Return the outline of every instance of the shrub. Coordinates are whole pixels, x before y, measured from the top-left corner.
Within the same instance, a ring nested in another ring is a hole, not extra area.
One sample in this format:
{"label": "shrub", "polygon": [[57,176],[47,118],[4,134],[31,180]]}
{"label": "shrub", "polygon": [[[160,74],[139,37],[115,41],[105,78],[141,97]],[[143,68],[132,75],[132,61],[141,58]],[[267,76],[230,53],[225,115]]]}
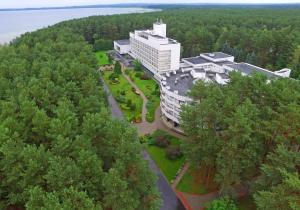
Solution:
{"label": "shrub", "polygon": [[113,73],[109,75],[109,80],[113,81],[114,83],[117,79],[118,81],[119,75],[115,73],[114,73]]}
{"label": "shrub", "polygon": [[121,64],[118,62],[117,61],[114,67],[114,73],[117,74],[121,74],[122,73],[121,68]]}
{"label": "shrub", "polygon": [[135,118],[135,122],[138,123],[142,121],[142,119],[141,114],[137,115]]}
{"label": "shrub", "polygon": [[129,75],[131,70],[127,69],[125,71],[126,76],[127,75]]}
{"label": "shrub", "polygon": [[135,72],[135,77],[139,77],[138,78],[142,76],[142,73],[141,72],[137,72],[136,74]]}
{"label": "shrub", "polygon": [[148,112],[146,115],[146,118],[147,122],[153,122],[154,120],[154,116]]}
{"label": "shrub", "polygon": [[119,95],[115,98],[117,102],[121,103],[125,103],[126,101],[125,97],[121,95]]}
{"label": "shrub", "polygon": [[173,146],[169,146],[166,150],[166,154],[167,158],[171,160],[175,160],[180,158],[184,155],[183,154],[181,150],[179,145],[175,145]]}
{"label": "shrub", "polygon": [[136,110],[136,106],[133,102],[130,107],[131,112],[132,111],[135,111]]}
{"label": "shrub", "polygon": [[232,200],[228,197],[224,197],[213,201],[207,206],[207,210],[238,210],[237,206],[236,205],[233,200]]}
{"label": "shrub", "polygon": [[147,74],[142,74],[140,77],[141,80],[149,80],[150,79],[149,76],[145,75]]}
{"label": "shrub", "polygon": [[159,136],[157,137],[156,137],[155,141],[155,145],[159,147],[164,148],[168,147],[170,145],[170,141],[165,137],[167,136]]}
{"label": "shrub", "polygon": [[126,95],[126,94],[125,90],[123,90],[119,93],[124,96]]}
{"label": "shrub", "polygon": [[133,100],[129,99],[127,101],[127,106],[130,107],[132,106],[132,101]]}
{"label": "shrub", "polygon": [[134,64],[134,70],[137,71],[141,71],[142,70],[142,66],[140,62],[137,60],[135,60],[133,64]]}

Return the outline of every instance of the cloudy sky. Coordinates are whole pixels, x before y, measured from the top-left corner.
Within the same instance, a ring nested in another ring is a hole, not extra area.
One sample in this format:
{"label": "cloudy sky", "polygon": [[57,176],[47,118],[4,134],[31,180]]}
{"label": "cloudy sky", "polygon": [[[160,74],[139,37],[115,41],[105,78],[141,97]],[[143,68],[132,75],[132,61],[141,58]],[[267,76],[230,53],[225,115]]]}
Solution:
{"label": "cloudy sky", "polygon": [[300,3],[300,0],[0,0],[0,8],[18,8],[31,7],[66,6],[81,5],[102,4],[125,3],[181,3]]}

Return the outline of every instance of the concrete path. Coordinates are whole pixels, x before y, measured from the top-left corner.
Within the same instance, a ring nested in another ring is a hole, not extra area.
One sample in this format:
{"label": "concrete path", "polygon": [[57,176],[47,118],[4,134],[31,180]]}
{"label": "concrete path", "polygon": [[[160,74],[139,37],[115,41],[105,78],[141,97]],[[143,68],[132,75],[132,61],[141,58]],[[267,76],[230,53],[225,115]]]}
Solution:
{"label": "concrete path", "polygon": [[[166,179],[163,174],[150,157],[146,150],[142,151],[142,157],[148,162],[150,170],[157,176],[157,187],[160,193],[161,193],[162,203],[160,210],[185,210],[184,206],[183,205],[179,199],[178,199],[176,194],[171,187]],[[104,88],[104,89],[108,96],[108,101],[114,118],[122,119],[123,120],[124,118],[123,114],[117,103],[113,97],[112,96],[108,88],[104,82],[102,80]]]}
{"label": "concrete path", "polygon": [[181,169],[179,173],[172,184],[173,189],[176,189],[176,187],[179,183],[184,175],[187,171],[189,167],[189,163],[185,163]]}

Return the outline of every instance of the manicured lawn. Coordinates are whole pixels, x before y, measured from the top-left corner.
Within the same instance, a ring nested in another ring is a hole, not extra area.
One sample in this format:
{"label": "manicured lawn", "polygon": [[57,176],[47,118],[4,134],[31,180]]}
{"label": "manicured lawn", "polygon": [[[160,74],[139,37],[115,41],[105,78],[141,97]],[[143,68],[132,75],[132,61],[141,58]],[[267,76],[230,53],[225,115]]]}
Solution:
{"label": "manicured lawn", "polygon": [[246,196],[238,200],[237,205],[239,210],[256,210],[256,206],[252,197],[250,196]]}
{"label": "manicured lawn", "polygon": [[112,64],[110,63],[112,62],[110,62],[108,57],[106,53],[106,51],[98,51],[100,52],[96,52],[95,54],[97,58],[99,66],[100,65]]}
{"label": "manicured lawn", "polygon": [[[134,105],[135,103],[136,107],[137,108],[133,111],[126,107],[126,103],[122,103],[118,101],[118,103],[128,121],[132,121],[135,118],[141,118],[142,106],[143,103],[142,98],[134,93],[131,86],[125,78],[121,75],[119,77],[119,83],[117,84],[112,84],[110,80],[109,81],[109,76],[114,72],[104,72],[103,74],[103,78],[105,82],[108,86],[114,98],[117,98],[121,96],[124,97],[126,101],[130,99]],[[126,94],[123,96],[121,94],[122,91]]]}
{"label": "manicured lawn", "polygon": [[[163,148],[158,147],[154,145],[148,145],[147,147],[147,151],[148,151],[151,157],[155,162],[164,174],[170,183],[172,179],[173,180],[176,174],[179,169],[184,163],[185,159],[182,157],[176,160],[169,160],[166,156],[165,149]],[[180,145],[180,141],[178,138],[168,135],[167,136],[171,143],[171,145]],[[149,138],[156,138],[160,133],[164,133],[161,131],[159,131],[155,133]]]}
{"label": "manicured lawn", "polygon": [[148,79],[150,80],[143,80],[139,77],[137,76],[135,71],[130,71],[130,77],[144,94],[147,97],[148,101],[147,107],[148,111],[146,118],[148,122],[152,122],[154,121],[155,113],[156,108],[160,105],[160,96],[158,86],[156,82],[151,78]]}
{"label": "manicured lawn", "polygon": [[203,179],[203,171],[205,171],[200,169],[196,170],[191,168],[187,172],[183,177],[180,182],[177,186],[177,189],[180,191],[192,194],[206,194],[217,190],[217,186],[213,181],[206,186]]}

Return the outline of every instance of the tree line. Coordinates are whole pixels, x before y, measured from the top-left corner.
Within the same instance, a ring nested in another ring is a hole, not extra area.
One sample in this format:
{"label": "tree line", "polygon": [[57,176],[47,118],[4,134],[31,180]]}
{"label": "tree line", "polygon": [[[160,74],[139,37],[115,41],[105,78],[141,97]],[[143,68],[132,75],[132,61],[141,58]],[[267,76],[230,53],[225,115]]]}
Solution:
{"label": "tree line", "polygon": [[160,197],[155,186],[155,178],[149,170],[146,162],[141,159],[140,153],[141,149],[136,132],[130,125],[125,122],[112,119],[107,103],[106,97],[96,69],[97,63],[92,47],[85,41],[83,36],[74,33],[68,28],[51,27],[32,33],[28,33],[15,40],[8,46],[1,46],[0,51],[0,179],[0,209],[27,209],[31,210],[48,209],[70,209],[74,210],[111,209],[117,210],[122,209],[132,210],[137,209],[158,209],[160,205]]}

